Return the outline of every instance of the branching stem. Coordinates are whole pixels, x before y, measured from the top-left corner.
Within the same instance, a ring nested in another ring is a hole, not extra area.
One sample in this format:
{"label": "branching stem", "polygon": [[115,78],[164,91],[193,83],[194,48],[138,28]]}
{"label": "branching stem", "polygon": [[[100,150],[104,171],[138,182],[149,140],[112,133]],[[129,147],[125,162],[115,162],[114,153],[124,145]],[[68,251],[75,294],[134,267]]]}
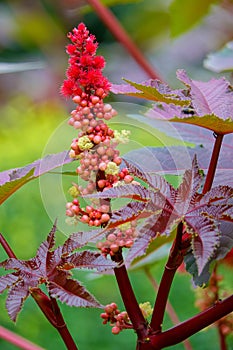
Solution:
{"label": "branching stem", "polygon": [[[174,325],[179,324],[180,321],[171,303],[167,300],[166,310],[171,320]],[[145,268],[144,270],[146,275],[151,283],[155,291],[157,292],[159,288],[159,286],[155,279],[152,275],[151,271],[149,269]],[[187,338],[183,343],[185,349],[188,350],[192,350],[192,346],[189,340]]]}
{"label": "branching stem", "polygon": [[185,339],[191,336],[196,333],[225,316],[229,313],[233,311],[233,295],[221,301],[217,302],[214,305],[193,317],[166,331],[158,334],[151,337],[151,349],[155,350],[159,350],[163,348],[168,346],[172,346],[181,342]]}

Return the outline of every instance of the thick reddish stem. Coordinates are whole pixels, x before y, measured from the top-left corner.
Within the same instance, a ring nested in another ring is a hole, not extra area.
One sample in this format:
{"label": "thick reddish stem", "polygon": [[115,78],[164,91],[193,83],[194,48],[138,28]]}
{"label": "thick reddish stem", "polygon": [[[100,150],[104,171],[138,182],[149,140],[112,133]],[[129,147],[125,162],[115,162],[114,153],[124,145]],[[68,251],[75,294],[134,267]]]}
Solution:
{"label": "thick reddish stem", "polygon": [[143,340],[147,335],[147,324],[145,319],[142,313],[132,288],[127,272],[125,265],[123,263],[123,258],[121,253],[114,256],[114,261],[121,263],[120,267],[114,269],[115,274],[118,285],[121,295],[123,301],[127,312],[130,319],[133,325],[133,327],[138,336],[138,340]]}
{"label": "thick reddish stem", "polygon": [[[178,324],[180,321],[171,303],[167,300],[166,310],[171,320],[174,325]],[[159,288],[159,286],[158,284],[152,275],[149,269],[145,269],[145,273],[150,281],[155,291],[157,292]],[[188,350],[192,350],[192,346],[189,340],[187,338],[183,343],[185,349]]]}
{"label": "thick reddish stem", "polygon": [[207,193],[211,188],[214,178],[216,170],[218,160],[222,143],[224,134],[216,134],[215,136],[216,138],[211,158],[205,183],[203,189],[203,194]]}
{"label": "thick reddish stem", "polygon": [[155,350],[159,350],[165,347],[171,346],[177,344],[215,322],[228,314],[233,311],[233,294],[231,296],[222,301],[216,302],[213,306],[202,312],[196,315],[190,319],[164,332],[158,334],[151,337],[151,349]]}
{"label": "thick reddish stem", "polygon": [[78,350],[78,349],[66,325],[57,303],[55,299],[51,297],[51,299],[38,288],[32,288],[30,292],[32,296],[43,313],[50,323],[56,328],[64,342],[65,343],[68,350]]}
{"label": "thick reddish stem", "polygon": [[162,277],[157,295],[150,325],[154,332],[161,332],[162,328],[162,324],[166,307],[167,302],[171,286],[177,269],[183,261],[183,257],[180,252],[181,244],[182,240],[183,224],[184,223],[180,222],[177,228],[177,234],[173,245],[171,249],[167,263],[165,267],[164,272]]}
{"label": "thick reddish stem", "polygon": [[0,338],[1,338],[12,344],[21,349],[26,350],[42,350],[44,349],[40,347],[27,340],[20,336],[8,330],[1,326],[0,327]]}
{"label": "thick reddish stem", "polygon": [[150,77],[154,79],[160,79],[159,75],[156,73],[154,69],[146,59],[142,53],[134,43],[130,37],[124,29],[113,13],[98,0],[86,0],[94,9],[98,15],[118,41],[124,46],[139,65],[148,75]]}

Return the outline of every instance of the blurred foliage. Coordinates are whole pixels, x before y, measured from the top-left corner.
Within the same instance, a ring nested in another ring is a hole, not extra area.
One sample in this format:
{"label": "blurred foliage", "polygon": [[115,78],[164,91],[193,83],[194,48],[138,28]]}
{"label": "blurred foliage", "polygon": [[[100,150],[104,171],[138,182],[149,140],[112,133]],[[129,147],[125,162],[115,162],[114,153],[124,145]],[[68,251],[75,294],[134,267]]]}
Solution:
{"label": "blurred foliage", "polygon": [[[84,1],[66,0],[42,0],[38,1],[22,0],[1,0],[0,5],[0,63],[28,63],[28,71],[13,71],[0,75],[0,130],[1,170],[22,166],[40,158],[45,151],[57,152],[69,147],[72,133],[67,126],[62,126],[73,106],[68,101],[60,101],[59,90],[68,63],[64,48],[67,43],[66,33],[83,20],[100,42],[99,52],[107,58],[106,73],[113,82],[122,76],[137,81],[143,80],[145,75],[115,41],[94,12],[86,12],[82,9],[88,4]],[[219,7],[210,5],[216,1],[197,1],[143,0],[139,1],[107,0],[103,3],[108,4],[136,43],[158,68],[165,80],[172,81],[176,67],[184,67],[198,76],[206,76],[207,72],[202,69],[202,61],[206,54],[217,49],[232,38],[233,25],[229,19],[233,12],[231,1],[219,2]],[[21,188],[0,207],[1,230],[19,258],[27,259],[33,256],[40,242],[44,240],[56,216],[63,220],[60,214],[63,208],[55,209],[54,215],[49,214],[40,194],[41,187],[38,179]],[[127,330],[115,338],[111,333],[110,327],[102,325],[98,310],[87,310],[70,308],[62,304],[62,310],[71,332],[81,349],[89,349],[116,350],[120,347],[130,350],[135,348],[135,334]],[[15,327],[9,319],[4,306],[6,293],[0,296],[0,324],[43,346],[47,349],[64,349],[64,345],[54,329],[50,326],[33,301],[29,297]],[[190,278],[187,274],[178,274],[171,291],[171,301],[181,320],[191,316],[196,312]],[[100,277],[86,272],[79,276],[87,287],[101,302],[106,303],[114,301],[123,307],[113,276]],[[168,144],[168,139],[161,134],[143,126],[128,122],[132,133],[132,140],[128,147],[135,148],[145,145],[161,145]],[[131,273],[131,277],[139,302],[154,301],[152,290],[142,271],[138,270]],[[194,349],[210,350],[215,349],[219,338],[214,327],[190,337]],[[56,208],[58,204],[56,189],[50,186],[55,181],[52,174],[47,185],[50,199]],[[161,277],[164,261],[159,261],[152,268],[152,273],[158,281]],[[123,116],[112,123],[114,128],[120,128],[127,123]],[[7,350],[15,350],[14,346],[0,339],[0,348]],[[61,243],[66,238],[62,232],[57,233],[57,242]],[[67,175],[63,182],[64,192],[71,180]],[[229,270],[224,270],[226,285],[230,283]],[[5,252],[0,248],[0,261],[6,258]],[[167,316],[164,323],[165,328],[172,326]],[[186,34],[181,34],[195,24],[196,28]],[[29,66],[33,62],[41,62],[41,67]],[[172,347],[176,350],[184,349],[183,344]],[[171,40],[171,35],[180,35],[178,39]],[[208,10],[211,16],[205,17]]]}
{"label": "blurred foliage", "polygon": [[210,6],[220,1],[218,0],[195,0],[197,1],[189,0],[173,0],[170,6],[171,26],[171,35],[174,37],[182,34],[191,28],[201,20],[210,10]]}

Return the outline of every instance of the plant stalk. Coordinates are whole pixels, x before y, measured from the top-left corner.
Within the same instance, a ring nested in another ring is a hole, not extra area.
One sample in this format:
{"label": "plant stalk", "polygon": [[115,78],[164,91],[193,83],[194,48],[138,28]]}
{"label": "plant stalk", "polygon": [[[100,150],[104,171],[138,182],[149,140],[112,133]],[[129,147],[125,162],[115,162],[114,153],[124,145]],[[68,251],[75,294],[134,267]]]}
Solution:
{"label": "plant stalk", "polygon": [[[173,324],[175,325],[180,323],[180,321],[171,303],[167,300],[166,310]],[[158,284],[152,275],[150,270],[146,268],[144,270],[146,275],[151,283],[155,291],[157,292],[159,288],[159,286]],[[185,349],[188,350],[192,350],[192,346],[189,340],[187,338],[183,343]]]}
{"label": "plant stalk", "polygon": [[115,16],[111,11],[111,10],[104,6],[102,2],[98,0],[86,0],[93,8],[96,12],[100,18],[102,20],[113,35],[126,49],[139,65],[148,75],[150,78],[157,79],[161,79],[152,66],[147,60],[142,53],[129,36]]}
{"label": "plant stalk", "polygon": [[1,233],[0,234],[0,242],[3,248],[7,254],[9,258],[13,258],[17,259],[17,258],[13,251],[5,239]]}
{"label": "plant stalk", "polygon": [[121,264],[120,267],[114,268],[114,271],[122,299],[124,303],[126,310],[131,321],[134,329],[138,336],[138,340],[143,340],[147,335],[147,323],[142,313],[136,298],[129,279],[125,265],[123,263],[123,258],[121,253],[119,253],[113,257],[113,260]]}
{"label": "plant stalk", "polygon": [[18,335],[13,332],[8,330],[1,326],[0,327],[0,338],[1,338],[12,344],[21,349],[26,350],[44,350],[43,348],[38,346]]}
{"label": "plant stalk", "polygon": [[183,257],[180,252],[181,243],[182,241],[183,225],[182,221],[178,224],[176,237],[172,247],[170,251],[169,257],[166,265],[164,271],[160,284],[155,303],[151,321],[150,325],[154,332],[158,333],[162,331],[162,325],[165,311],[171,286],[177,269],[183,261]]}
{"label": "plant stalk", "polygon": [[151,337],[151,349],[155,350],[159,350],[165,347],[172,346],[179,343],[208,326],[217,321],[228,314],[233,311],[233,295],[221,301],[216,302],[214,305],[200,313],[191,318],[168,330],[155,335]]}
{"label": "plant stalk", "polygon": [[204,194],[208,192],[211,188],[214,178],[217,166],[217,164],[220,152],[224,134],[216,134],[215,137],[216,137],[209,166],[205,182],[202,193]]}

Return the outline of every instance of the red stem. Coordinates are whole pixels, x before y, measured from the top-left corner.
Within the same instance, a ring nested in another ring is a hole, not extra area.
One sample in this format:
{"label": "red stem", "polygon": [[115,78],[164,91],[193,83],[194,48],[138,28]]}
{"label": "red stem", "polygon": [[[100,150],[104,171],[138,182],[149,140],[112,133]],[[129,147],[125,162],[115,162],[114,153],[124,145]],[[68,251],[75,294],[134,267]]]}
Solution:
{"label": "red stem", "polygon": [[100,18],[105,24],[113,35],[127,50],[139,65],[148,75],[150,77],[154,79],[161,79],[152,66],[147,60],[142,53],[138,48],[124,29],[121,24],[110,10],[106,7],[98,0],[86,0],[94,9]]}
{"label": "red stem", "polygon": [[[166,310],[171,320],[174,325],[178,324],[180,321],[172,305],[169,301],[169,300],[167,301]],[[155,291],[157,292],[159,288],[159,286],[158,284],[152,275],[149,269],[145,268],[145,273],[150,281]],[[187,338],[183,343],[185,349],[188,350],[192,350],[192,346],[189,340]]]}
{"label": "red stem", "polygon": [[27,340],[11,331],[8,330],[1,326],[0,327],[0,338],[1,338],[12,344],[16,345],[15,346],[20,348],[24,350],[42,350],[44,349],[40,347]]}
{"label": "red stem", "polygon": [[214,305],[193,317],[166,331],[158,334],[151,337],[151,349],[155,350],[159,350],[165,347],[171,346],[177,344],[215,322],[228,314],[233,311],[233,294],[231,296],[222,301],[216,302]]}
{"label": "red stem", "polygon": [[206,179],[203,190],[203,194],[207,193],[211,188],[215,174],[218,160],[222,143],[224,134],[216,134],[215,137],[216,137],[214,147],[213,149],[211,158],[207,174]]}
{"label": "red stem", "polygon": [[[215,291],[214,296],[214,300],[215,302],[219,300],[219,285],[218,281],[219,281],[217,270],[218,268],[218,264],[216,263],[215,267],[214,267],[210,282],[209,286],[206,288],[209,288],[211,291],[211,286],[213,291],[213,286]],[[222,324],[224,324],[224,318],[223,320],[219,320],[216,324],[217,329],[218,327],[218,332],[219,336],[220,346],[221,350],[227,350],[226,340],[226,336],[222,330]]]}
{"label": "red stem", "polygon": [[[143,340],[147,335],[147,323],[142,313],[137,301],[129,279],[125,265],[122,264],[120,267],[114,269],[114,271],[122,299],[129,317],[132,323],[133,327],[137,334],[139,340]],[[123,258],[121,252],[119,254],[114,256],[114,261],[123,263]]]}
{"label": "red stem", "polygon": [[177,228],[177,232],[175,240],[171,249],[167,263],[165,267],[164,272],[162,277],[157,295],[150,325],[154,332],[161,332],[162,328],[162,324],[166,307],[167,302],[171,286],[177,269],[183,261],[183,257],[180,253],[181,242],[182,242],[183,223],[181,221]]}
{"label": "red stem", "polygon": [[17,258],[13,251],[5,239],[1,233],[0,234],[0,242],[3,248],[9,257],[10,258],[15,258],[15,259]]}
{"label": "red stem", "polygon": [[222,331],[221,326],[221,324],[218,324],[218,331],[220,343],[220,349],[223,350],[227,350],[226,337]]}

